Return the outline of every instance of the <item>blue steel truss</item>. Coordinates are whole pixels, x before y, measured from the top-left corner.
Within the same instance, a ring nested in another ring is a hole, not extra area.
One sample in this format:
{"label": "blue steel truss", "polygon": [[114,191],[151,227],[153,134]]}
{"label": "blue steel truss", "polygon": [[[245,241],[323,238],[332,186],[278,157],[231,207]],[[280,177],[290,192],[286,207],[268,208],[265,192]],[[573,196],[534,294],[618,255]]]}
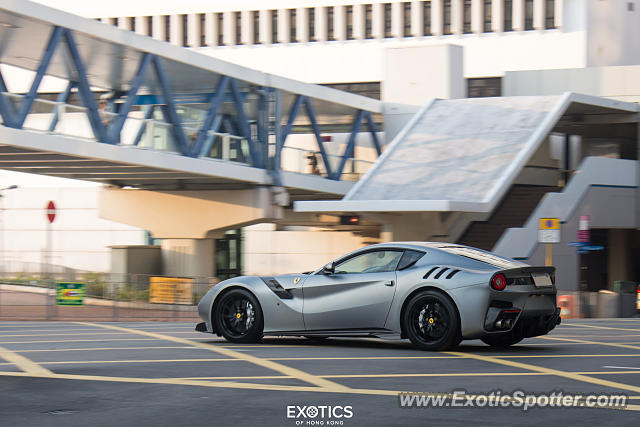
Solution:
{"label": "blue steel truss", "polygon": [[[4,126],[21,129],[32,109],[40,86],[58,46],[63,42],[71,59],[72,73],[65,91],[58,95],[56,102],[66,104],[72,92],[76,90],[84,107],[95,139],[101,143],[120,144],[123,128],[134,106],[144,106],[144,117],[133,143],[138,145],[146,130],[146,120],[151,119],[156,108],[160,108],[165,120],[170,126],[171,135],[180,153],[185,156],[194,157],[205,156],[212,150],[213,138],[210,132],[217,132],[223,127],[227,132],[243,137],[248,143],[250,162],[252,166],[271,170],[277,185],[280,184],[281,154],[302,107],[304,107],[329,179],[340,180],[347,161],[354,154],[357,136],[363,124],[367,125],[373,146],[379,156],[381,149],[372,113],[360,109],[355,115],[347,143],[336,170],[331,166],[321,133],[312,99],[303,95],[297,95],[290,109],[286,124],[281,125],[280,89],[265,87],[259,88],[257,132],[252,136],[252,127],[245,110],[246,93],[241,92],[237,80],[225,75],[221,75],[214,93],[208,94],[184,95],[174,94],[161,58],[149,53],[144,53],[127,92],[120,95],[125,101],[118,105],[115,118],[103,121],[98,108],[95,94],[91,91],[86,69],[72,31],[62,27],[54,27],[47,43],[29,90],[23,97],[15,112],[14,105],[6,96],[9,92],[0,71],[0,113]],[[175,105],[189,102],[189,96],[207,100],[208,106],[202,125],[196,135],[187,138]],[[138,95],[138,91],[144,84],[146,75],[151,67],[154,71],[161,93],[153,95]],[[235,108],[233,118],[221,112],[221,105],[226,102],[232,102]],[[56,105],[48,128],[53,132],[58,124],[60,112]],[[275,152],[272,159],[269,152],[269,134],[275,135]],[[269,117],[269,101],[274,101],[275,109],[273,121]]]}

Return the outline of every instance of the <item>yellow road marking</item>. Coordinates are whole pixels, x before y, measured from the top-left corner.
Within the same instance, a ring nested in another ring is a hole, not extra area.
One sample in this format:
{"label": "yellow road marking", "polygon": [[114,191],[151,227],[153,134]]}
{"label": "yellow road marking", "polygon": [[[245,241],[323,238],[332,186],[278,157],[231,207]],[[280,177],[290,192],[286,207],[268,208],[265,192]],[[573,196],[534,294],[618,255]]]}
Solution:
{"label": "yellow road marking", "polygon": [[[92,348],[82,348],[48,349],[16,349],[12,351],[19,353],[36,352],[58,352],[81,351],[99,351],[122,350],[146,350],[169,349],[189,349],[184,346],[152,346],[150,347],[122,347]],[[193,349],[199,349],[196,347],[189,347]]]}
{"label": "yellow road marking", "polygon": [[569,341],[577,343],[586,344],[598,345],[614,347],[621,348],[629,349],[640,350],[640,346],[637,346],[619,343],[609,342],[599,342],[586,340],[563,338],[559,338],[551,337],[545,336],[547,337],[540,337],[541,339],[550,340],[562,340]]}
{"label": "yellow road marking", "polygon": [[[322,378],[366,378],[390,378],[433,377],[463,377],[486,376],[545,376],[553,374],[538,372],[497,372],[485,373],[411,373],[381,374],[343,374],[321,375]],[[264,379],[280,379],[293,378],[289,376],[240,376],[236,377],[230,376],[219,376],[215,377],[183,377],[179,378],[188,380],[193,379],[224,380]],[[625,374],[640,374],[640,371],[600,371],[570,372],[575,374],[588,375]]]}
{"label": "yellow road marking", "polygon": [[557,370],[539,366],[488,356],[484,356],[470,353],[452,352],[446,352],[446,353],[458,356],[464,358],[473,359],[491,363],[503,365],[536,372],[541,372],[578,381],[629,391],[640,392],[640,387],[612,381],[605,380],[575,373]]}
{"label": "yellow road marking", "polygon": [[[403,391],[372,389],[354,389],[348,388],[336,390],[332,388],[301,386],[279,385],[272,385],[256,383],[251,383],[220,381],[189,380],[169,378],[135,378],[61,374],[52,373],[39,375],[26,373],[6,372],[0,372],[0,376],[29,377],[39,378],[58,379],[113,382],[158,384],[162,384],[222,388],[281,391],[302,392],[339,393],[347,394],[376,395],[396,396]],[[640,405],[629,404],[626,408],[597,408],[600,409],[613,409],[640,410]],[[432,395],[443,396],[450,398],[454,396],[450,393],[424,393]],[[481,395],[473,395],[474,399]]]}
{"label": "yellow road marking", "polygon": [[271,360],[262,359],[242,352],[235,351],[231,349],[176,337],[145,331],[140,331],[111,325],[107,325],[84,322],[78,322],[79,324],[126,332],[130,333],[143,335],[158,339],[176,342],[187,345],[203,348],[225,356],[234,358],[281,373],[286,375],[290,375],[302,381],[312,384],[316,386],[338,390],[344,390],[348,389],[347,387],[291,367],[286,366],[275,362]]}
{"label": "yellow road marking", "polygon": [[599,326],[591,325],[575,324],[574,326],[578,327],[587,328],[601,329],[608,330],[627,331],[640,332],[640,329],[636,328],[637,329],[625,328],[611,327]]}
{"label": "yellow road marking", "polygon": [[52,372],[27,358],[21,355],[7,349],[3,347],[0,347],[0,358],[1,358],[14,365],[25,372],[36,375],[47,375]]}
{"label": "yellow road marking", "polygon": [[[118,339],[77,339],[65,340],[61,342],[67,343],[72,342],[96,342],[119,341],[156,341],[161,340],[156,338],[122,338]],[[51,343],[61,343],[60,340],[38,340],[36,341],[0,341],[0,344],[28,344]]]}
{"label": "yellow road marking", "polygon": [[336,393],[378,395],[386,395],[395,396],[402,391],[367,389],[354,389],[339,385],[339,387],[294,386],[284,385],[272,385],[268,384],[254,383],[216,381],[205,381],[157,378],[140,378],[99,376],[81,375],[59,374],[54,373],[41,375],[15,372],[0,372],[0,376],[10,376],[78,380],[116,382],[158,384],[164,384],[224,388],[259,390],[290,391],[307,392]]}
{"label": "yellow road marking", "polygon": [[90,335],[127,335],[123,332],[89,332],[85,333],[71,332],[69,333],[49,333],[27,334],[3,334],[5,335],[0,334],[0,338],[21,337],[26,337],[41,336],[45,337],[52,336],[67,336]]}

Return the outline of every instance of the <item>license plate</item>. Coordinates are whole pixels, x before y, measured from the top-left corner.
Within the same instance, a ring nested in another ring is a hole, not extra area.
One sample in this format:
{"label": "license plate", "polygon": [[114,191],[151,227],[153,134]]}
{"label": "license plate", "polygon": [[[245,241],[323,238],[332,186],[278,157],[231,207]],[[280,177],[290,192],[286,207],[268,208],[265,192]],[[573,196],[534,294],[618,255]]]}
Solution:
{"label": "license plate", "polygon": [[536,287],[543,287],[552,286],[552,283],[548,274],[544,273],[532,273],[531,275],[533,280]]}

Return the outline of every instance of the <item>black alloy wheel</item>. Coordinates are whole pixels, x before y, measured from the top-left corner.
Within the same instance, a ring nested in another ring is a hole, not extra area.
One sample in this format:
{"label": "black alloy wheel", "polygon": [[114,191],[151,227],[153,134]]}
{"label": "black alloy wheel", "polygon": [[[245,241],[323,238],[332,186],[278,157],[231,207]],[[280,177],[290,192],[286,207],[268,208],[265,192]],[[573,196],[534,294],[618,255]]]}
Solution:
{"label": "black alloy wheel", "polygon": [[457,346],[461,340],[459,318],[453,302],[446,296],[439,292],[432,290],[426,290],[415,295],[407,304],[403,314],[402,322],[404,331],[414,345],[425,350],[444,350]]}
{"label": "black alloy wheel", "polygon": [[243,289],[234,289],[225,293],[220,297],[220,301],[216,303],[216,309],[214,315],[214,323],[218,331],[230,342],[245,343],[257,342],[262,338],[263,334],[264,321],[262,311],[260,305],[254,295]]}

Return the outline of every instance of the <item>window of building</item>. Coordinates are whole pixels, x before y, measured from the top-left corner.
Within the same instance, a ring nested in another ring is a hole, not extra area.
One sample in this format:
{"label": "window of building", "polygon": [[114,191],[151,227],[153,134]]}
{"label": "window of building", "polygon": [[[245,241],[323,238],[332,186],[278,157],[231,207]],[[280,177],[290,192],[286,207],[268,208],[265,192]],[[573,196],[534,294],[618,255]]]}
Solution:
{"label": "window of building", "polygon": [[308,31],[309,41],[315,41],[317,40],[316,36],[315,27],[315,8],[308,8],[306,9],[307,13]]}
{"label": "window of building", "polygon": [[365,21],[365,39],[373,39],[373,30],[372,26],[373,20],[373,6],[370,4],[368,4],[364,6]]}
{"label": "window of building", "polygon": [[423,35],[428,36],[432,35],[431,28],[431,1],[424,1],[422,2],[423,8],[422,6],[423,16]]}
{"label": "window of building", "polygon": [[197,18],[198,26],[198,34],[199,46],[206,46],[206,17],[204,13],[200,13]]}
{"label": "window of building", "polygon": [[242,18],[240,10],[235,12],[233,12],[233,17],[235,29],[235,44],[237,45],[241,45],[242,43]]}
{"label": "window of building", "polygon": [[188,16],[185,14],[180,15],[180,17],[182,24],[181,44],[184,48],[188,46]]}
{"label": "window of building", "polygon": [[467,79],[467,95],[469,98],[484,97],[497,97],[501,96],[501,77],[490,77],[488,78],[471,78]]}
{"label": "window of building", "polygon": [[170,42],[171,30],[171,22],[169,14],[164,16],[165,36],[165,41]]}
{"label": "window of building", "polygon": [[545,28],[547,29],[551,29],[555,28],[555,0],[546,0],[545,7]]}
{"label": "window of building", "polygon": [[386,3],[383,5],[384,31],[384,37],[386,38],[390,38],[393,36],[392,33],[392,7],[391,3]]}
{"label": "window of building", "polygon": [[128,22],[128,29],[135,32],[136,30],[136,22],[135,17],[129,17],[127,18]]}
{"label": "window of building", "polygon": [[289,29],[290,30],[289,39],[290,42],[293,43],[297,42],[297,13],[296,9],[289,9],[288,11]]}
{"label": "window of building", "polygon": [[463,7],[463,33],[467,34],[472,32],[471,18],[472,12],[471,7],[471,0],[464,0]]}
{"label": "window of building", "polygon": [[260,12],[258,11],[253,11],[251,12],[252,26],[252,44],[260,44]]}
{"label": "window of building", "polygon": [[484,0],[483,13],[483,32],[492,32],[492,0]]}
{"label": "window of building", "polygon": [[357,83],[343,83],[323,84],[323,86],[334,88],[342,91],[364,96],[379,100],[381,99],[381,87],[380,82],[359,82]]}
{"label": "window of building", "polygon": [[270,14],[271,22],[271,43],[274,44],[279,43],[278,38],[278,11],[276,10],[271,10]]}
{"label": "window of building", "polygon": [[452,34],[452,27],[451,23],[452,13],[452,4],[451,0],[444,0],[443,5],[443,34],[447,35]]}
{"label": "window of building", "polygon": [[532,30],[534,29],[533,24],[534,4],[534,0],[525,0],[525,30]]}
{"label": "window of building", "polygon": [[512,17],[513,15],[513,7],[512,9],[513,4],[512,0],[502,0],[504,1],[503,5],[504,19],[504,30],[505,32],[512,31],[513,29]]}
{"label": "window of building", "polygon": [[327,40],[331,41],[335,40],[334,23],[334,7],[327,7],[326,10],[327,35]]}
{"label": "window of building", "polygon": [[221,47],[224,43],[224,29],[223,25],[224,21],[223,13],[216,13],[217,33],[217,44]]}
{"label": "window of building", "polygon": [[411,37],[412,34],[411,29],[411,2],[404,2],[402,3],[403,13],[403,36],[406,37]]}
{"label": "window of building", "polygon": [[118,27],[119,23],[119,19],[117,18],[112,18],[111,17],[110,22],[112,26]]}
{"label": "window of building", "polygon": [[349,40],[353,40],[354,38],[353,23],[353,6],[349,5],[345,7],[345,13],[346,29],[345,27],[346,33],[346,39]]}
{"label": "window of building", "polygon": [[153,35],[153,17],[151,16],[146,16],[145,19],[146,19],[147,27],[147,31],[146,35],[150,37],[154,36]]}

